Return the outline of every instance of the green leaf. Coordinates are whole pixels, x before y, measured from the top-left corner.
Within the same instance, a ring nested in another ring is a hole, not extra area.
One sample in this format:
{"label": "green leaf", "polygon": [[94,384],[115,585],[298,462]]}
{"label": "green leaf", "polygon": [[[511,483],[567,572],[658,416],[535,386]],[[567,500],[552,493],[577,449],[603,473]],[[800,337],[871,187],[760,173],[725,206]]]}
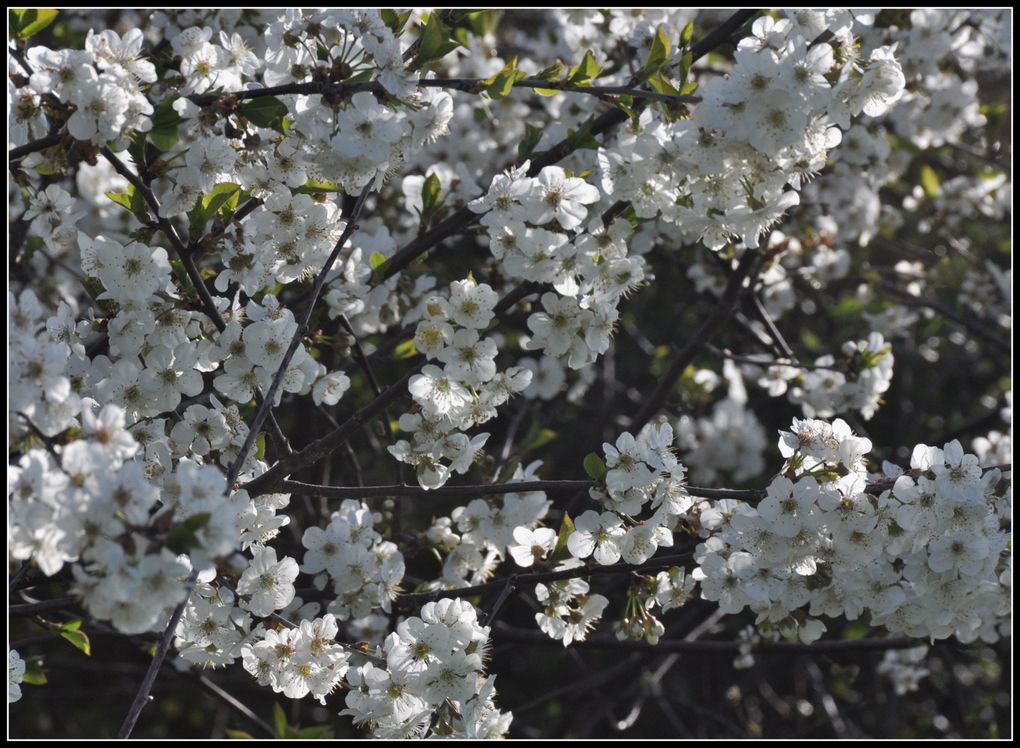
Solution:
{"label": "green leaf", "polygon": [[58,15],[58,11],[54,9],[12,9],[9,14],[12,28],[19,39],[28,39],[53,23]]}
{"label": "green leaf", "polygon": [[564,553],[567,549],[567,541],[569,537],[576,529],[570,515],[564,512],[562,523],[557,536],[557,541],[552,555],[554,559],[560,554]]}
{"label": "green leaf", "polygon": [[277,734],[277,737],[282,738],[286,736],[287,728],[286,716],[284,710],[279,704],[274,702],[273,707],[274,726]]}
{"label": "green leaf", "polygon": [[502,70],[482,82],[486,92],[494,99],[498,99],[506,97],[512,89],[514,83],[526,77],[525,73],[517,69],[518,58],[515,56],[504,66]]}
{"label": "green leaf", "polygon": [[539,448],[556,439],[558,435],[556,431],[548,428],[540,428],[536,426],[532,428],[528,435],[523,441],[521,447],[521,451],[527,451]]}
{"label": "green leaf", "polygon": [[541,139],[544,129],[530,124],[525,123],[525,132],[519,143],[517,153],[517,163],[522,163],[530,158]]}
{"label": "green leaf", "polygon": [[230,729],[226,729],[225,733],[228,738],[235,739],[254,739],[254,736],[247,732],[242,730]]}
{"label": "green leaf", "polygon": [[431,12],[420,37],[421,42],[418,53],[410,66],[415,69],[431,61],[440,59],[457,47],[461,46],[459,42],[452,39],[450,30],[441,20],[438,12]]}
{"label": "green leaf", "polygon": [[237,111],[255,125],[261,127],[273,129],[281,133],[285,133],[287,129],[285,123],[289,111],[285,103],[274,97],[268,96],[263,96],[245,102],[239,105]]}
{"label": "green leaf", "polygon": [[391,9],[383,9],[379,11],[381,19],[395,35],[400,35],[412,14],[410,10],[402,12],[398,12]]}
{"label": "green leaf", "polygon": [[136,191],[134,185],[129,184],[126,192],[122,193],[117,193],[109,192],[105,195],[114,202],[127,210],[136,217],[140,221],[144,223],[146,219],[146,204],[140,193]]}
{"label": "green leaf", "polygon": [[27,661],[26,668],[23,677],[23,682],[32,685],[46,685],[47,679],[40,661]]}
{"label": "green leaf", "polygon": [[369,259],[370,267],[374,270],[378,268],[385,263],[386,257],[380,252],[377,250],[373,251]]}
{"label": "green leaf", "polygon": [[689,72],[693,64],[693,55],[689,52],[685,52],[682,57],[679,69],[679,79],[682,85],[686,84]]}
{"label": "green leaf", "polygon": [[189,212],[190,227],[193,234],[199,234],[207,222],[221,211],[233,213],[237,206],[241,191],[240,185],[232,183],[221,183],[214,186],[208,195],[202,197],[194,210]]}
{"label": "green leaf", "polygon": [[591,452],[584,458],[583,465],[586,474],[594,480],[599,482],[603,482],[608,471],[607,467],[602,459],[598,454]]}
{"label": "green leaf", "polygon": [[174,99],[166,99],[157,106],[152,115],[152,128],[148,134],[149,141],[160,151],[165,152],[171,149],[179,140],[178,126],[184,121],[173,107]]}
{"label": "green leaf", "polygon": [[258,460],[264,459],[265,455],[266,442],[265,433],[260,433],[256,439],[256,452]]}
{"label": "green leaf", "polygon": [[408,359],[418,354],[413,339],[409,339],[397,345],[394,352],[397,359]]}
{"label": "green leaf", "polygon": [[647,78],[647,83],[652,90],[658,93],[674,95],[679,94],[679,92],[668,79],[663,74],[661,69]]}
{"label": "green leaf", "polygon": [[939,194],[940,180],[936,172],[929,165],[925,164],[921,166],[920,175],[920,183],[926,196],[930,199],[934,199]]}
{"label": "green leaf", "polygon": [[295,189],[294,192],[302,194],[308,194],[313,195],[318,193],[341,192],[342,190],[341,186],[334,182],[309,179],[305,184]]}
{"label": "green leaf", "polygon": [[828,314],[835,316],[845,316],[853,314],[859,314],[862,308],[861,300],[853,297],[848,297],[832,307],[828,309]]}
{"label": "green leaf", "polygon": [[442,205],[443,201],[441,184],[439,179],[434,173],[427,176],[423,184],[422,191],[422,196],[423,206],[420,212],[420,222],[423,227],[427,227],[436,213]]}
{"label": "green leaf", "polygon": [[66,623],[60,626],[59,631],[61,637],[70,642],[73,646],[81,651],[87,656],[91,656],[91,647],[89,638],[85,633],[79,630],[82,622],[79,620],[74,620]]}
{"label": "green leaf", "polygon": [[200,544],[196,534],[207,525],[211,515],[207,512],[193,515],[182,521],[171,526],[167,534],[165,543],[168,548],[176,553],[186,553]]}
{"label": "green leaf", "polygon": [[694,28],[693,21],[689,21],[684,27],[681,32],[680,39],[680,44],[685,47],[690,47],[693,37],[693,32]]}
{"label": "green leaf", "polygon": [[668,61],[672,48],[672,42],[669,36],[665,25],[660,25],[657,30],[652,42],[648,57],[643,67],[645,74],[650,75],[658,70],[664,64]]}
{"label": "green leaf", "polygon": [[532,77],[542,80],[549,81],[555,81],[559,79],[563,72],[565,66],[558,58],[554,63],[541,70]]}
{"label": "green leaf", "polygon": [[594,78],[601,72],[602,68],[596,61],[592,52],[589,48],[586,52],[580,63],[569,70],[567,77],[567,83],[574,85],[585,85]]}

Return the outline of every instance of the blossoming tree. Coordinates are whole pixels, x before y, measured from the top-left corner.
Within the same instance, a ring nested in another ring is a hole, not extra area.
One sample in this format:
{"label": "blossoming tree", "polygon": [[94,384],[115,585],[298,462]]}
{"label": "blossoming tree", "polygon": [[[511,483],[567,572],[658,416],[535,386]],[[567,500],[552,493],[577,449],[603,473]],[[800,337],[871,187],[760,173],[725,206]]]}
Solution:
{"label": "blossoming tree", "polygon": [[[10,11],[8,57],[9,229],[9,699],[16,736],[97,737],[143,729],[187,737],[166,704],[216,704],[216,719],[198,715],[195,735],[478,737],[1000,735],[996,658],[1008,647],[1011,579],[1010,11],[595,11],[191,10],[148,12],[26,9]],[[117,696],[61,723],[55,699],[89,655]],[[983,706],[959,696],[954,714],[930,720],[908,702],[930,674],[943,690],[980,679]]]}

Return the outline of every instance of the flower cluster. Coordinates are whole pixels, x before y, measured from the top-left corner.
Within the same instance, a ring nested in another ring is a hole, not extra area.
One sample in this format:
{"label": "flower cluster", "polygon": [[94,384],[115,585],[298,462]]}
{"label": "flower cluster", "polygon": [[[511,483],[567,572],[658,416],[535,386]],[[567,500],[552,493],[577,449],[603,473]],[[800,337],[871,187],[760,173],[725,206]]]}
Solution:
{"label": "flower cluster", "polygon": [[442,362],[444,366],[429,364],[409,380],[408,389],[420,409],[420,413],[405,413],[399,420],[400,430],[413,434],[411,441],[401,440],[387,449],[397,460],[414,466],[421,486],[435,488],[444,485],[452,473],[464,473],[469,469],[488,438],[487,432],[470,438],[462,432],[495,417],[497,408],[530,384],[531,372],[518,366],[499,372],[495,363],[497,347],[493,338],[481,338],[480,333],[491,321],[497,298],[491,287],[468,280],[451,283],[448,296],[430,295],[421,305],[421,320],[417,323],[414,339],[416,349],[430,358]]}
{"label": "flower cluster", "polygon": [[542,350],[545,357],[554,358],[574,369],[585,367],[608,349],[620,299],[639,285],[646,278],[645,261],[639,256],[628,256],[626,241],[631,230],[626,222],[614,222],[606,226],[599,217],[589,220],[586,206],[599,201],[599,190],[579,177],[569,177],[561,167],[547,165],[534,178],[527,176],[530,161],[495,177],[486,194],[468,204],[473,211],[482,215],[481,224],[487,228],[490,254],[499,261],[507,278],[551,285],[555,291],[541,295],[542,311],[531,314],[527,324],[533,335],[523,346],[529,350]]}
{"label": "flower cluster", "polygon": [[[890,386],[895,358],[889,345],[880,332],[872,332],[866,340],[848,341],[842,345],[840,359],[828,354],[817,358],[812,365],[802,368],[787,359],[773,360],[757,378],[757,383],[772,396],[786,395],[790,402],[801,405],[804,415],[809,418],[830,418],[839,413],[858,411],[865,420],[871,419],[881,402],[881,396]],[[759,368],[753,365],[746,367],[749,373]]]}
{"label": "flower cluster", "polygon": [[77,140],[100,144],[126,139],[134,132],[146,132],[151,129],[153,108],[142,89],[143,85],[153,83],[158,78],[152,63],[142,58],[143,35],[140,29],[132,29],[121,36],[111,29],[97,33],[89,29],[84,50],[53,50],[43,46],[34,46],[28,51],[27,58],[30,74],[28,85],[20,88],[18,95],[22,102],[21,136],[40,137],[45,134],[45,121],[42,117],[40,97],[51,94],[62,104],[75,107],[67,122],[68,132]]}
{"label": "flower cluster", "polygon": [[328,606],[328,611],[342,621],[352,618],[363,618],[379,607],[389,614],[391,601],[396,595],[405,570],[403,557],[396,545],[384,539],[373,525],[376,517],[363,502],[345,500],[330,517],[330,522],[324,529],[313,526],[306,528],[301,541],[306,550],[301,570],[308,574],[320,575],[321,585],[331,579],[336,597]]}
{"label": "flower cluster", "polygon": [[299,699],[310,694],[325,705],[325,698],[337,688],[350,666],[348,653],[336,641],[338,625],[333,615],[328,614],[320,618],[302,620],[299,626],[265,629],[260,636],[257,631],[241,649],[244,668],[262,685],[293,699]]}
{"label": "flower cluster", "polygon": [[565,648],[573,642],[585,640],[588,632],[598,621],[609,602],[607,598],[599,594],[589,594],[589,584],[583,580],[571,579],[546,585],[539,582],[535,589],[536,600],[543,606],[543,610],[535,615],[539,628],[551,638],[562,641]]}
{"label": "flower cluster", "polygon": [[824,623],[796,612],[807,604],[811,615],[856,619],[867,612],[873,624],[908,636],[995,640],[1009,608],[1009,588],[1000,581],[1009,534],[1000,528],[999,471],[982,472],[974,455],[966,455],[957,441],[940,448],[917,445],[908,474],[889,469],[889,489],[867,489],[864,458],[871,447],[869,440],[854,436],[844,422],[794,421],[794,431],[783,433],[779,448],[787,460],[787,470],[771,481],[764,499],[755,506],[736,504],[701,512],[701,524],[712,533],[697,549],[695,575],[704,598],[717,601],[724,612],[735,613],[749,606],[758,616],[758,625],[811,642],[824,631]]}
{"label": "flower cluster", "polygon": [[[694,503],[684,487],[686,469],[672,453],[673,430],[667,422],[646,425],[636,437],[629,433],[622,433],[614,444],[603,444],[606,471],[601,482],[590,490],[591,497],[601,505],[601,511],[588,510],[578,517],[566,544],[572,556],[581,560],[592,555],[598,564],[613,564],[621,558],[628,563],[642,563],[654,554],[658,548],[673,546],[672,530]],[[637,519],[650,508],[651,514],[645,519]]]}
{"label": "flower cluster", "polygon": [[869,116],[879,116],[902,93],[904,78],[890,48],[875,49],[868,60],[837,61],[833,47],[803,34],[837,27],[850,16],[838,10],[845,19],[828,18],[823,12],[813,27],[765,17],[754,21],[752,35],[740,41],[732,74],[711,80],[700,89],[703,100],[691,117],[668,123],[642,114],[640,131],[622,136],[613,149],[599,149],[599,164],[603,191],[613,199],[630,201],[639,217],[662,217],[715,250],[737,237],[753,249],[767,228],[801,200],[796,190],[786,190],[787,183],[796,187],[824,166],[828,150],[840,143],[839,127],[848,128],[851,118],[863,112]]}
{"label": "flower cluster", "polygon": [[385,668],[369,663],[353,668],[347,678],[350,689],[343,714],[352,716],[356,724],[370,724],[374,737],[403,738],[424,735],[430,728],[433,734],[465,738],[491,738],[504,736],[512,715],[500,713],[493,703],[493,678],[486,679],[483,673],[490,628],[479,625],[475,609],[464,600],[447,598],[423,606],[420,615],[404,619],[384,642]]}
{"label": "flower cluster", "polygon": [[[437,580],[426,585],[426,589],[450,589],[482,583],[490,576],[501,561],[512,555],[515,546],[520,549],[513,559],[534,562],[533,544],[529,542],[526,546],[517,540],[521,533],[531,533],[548,512],[551,505],[544,492],[507,492],[499,503],[477,499],[455,509],[450,516],[439,517],[425,533],[427,543],[444,555],[442,571]],[[537,461],[524,468],[518,465],[507,483],[536,480],[535,474],[541,463]]]}

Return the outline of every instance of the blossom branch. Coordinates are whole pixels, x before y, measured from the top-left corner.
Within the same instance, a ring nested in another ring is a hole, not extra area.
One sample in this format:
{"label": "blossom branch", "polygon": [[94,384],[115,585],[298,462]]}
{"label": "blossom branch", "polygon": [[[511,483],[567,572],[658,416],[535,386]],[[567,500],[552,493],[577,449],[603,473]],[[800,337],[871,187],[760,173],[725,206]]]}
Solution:
{"label": "blossom branch", "polygon": [[[655,557],[640,564],[620,564],[609,566],[581,567],[549,572],[536,572],[513,575],[516,587],[542,582],[549,582],[576,578],[647,571],[665,568],[689,562],[693,557],[691,552]],[[447,589],[402,595],[397,602],[402,605],[411,607],[449,597],[467,597],[505,588],[509,577],[502,577],[486,583],[464,588]]]}
{"label": "blossom branch", "polygon": [[1012,352],[1012,346],[1010,341],[989,329],[986,322],[959,313],[938,301],[931,299],[915,296],[895,285],[886,281],[879,281],[877,285],[881,289],[894,296],[902,303],[907,306],[920,307],[931,309],[944,317],[959,324],[977,337],[1004,352]]}
{"label": "blossom branch", "polygon": [[160,206],[151,189],[118,158],[108,147],[104,147],[101,152],[118,173],[128,181],[142,197],[154,216],[154,222],[167,238],[184,267],[187,274],[202,302],[205,313],[220,331],[224,330],[226,325],[222,318],[193,258],[192,254],[168,219],[160,216]]}
{"label": "blossom branch", "polygon": [[159,641],[152,661],[118,734],[118,738],[125,739],[130,737],[139,716],[149,699],[149,695],[159,670],[168,652],[170,644],[191,594],[193,586],[198,576],[199,569],[195,568],[189,575],[186,581],[186,593],[183,600],[179,603],[173,612],[165,630]]}
{"label": "blossom branch", "polygon": [[[820,641],[810,644],[780,642],[762,643],[752,648],[752,652],[763,654],[802,655],[829,655],[850,654],[911,648],[918,645],[918,640],[904,637],[883,639],[863,639]],[[645,641],[621,640],[614,638],[595,638],[576,642],[571,645],[585,648],[629,651],[670,652],[731,656],[739,652],[740,642],[732,641],[696,640],[692,641],[663,639],[653,646]],[[540,631],[510,627],[498,623],[493,630],[493,637],[498,640],[535,644],[545,644],[562,646],[562,642],[552,639]]]}
{"label": "blossom branch", "polygon": [[[280,491],[307,494],[336,499],[382,497],[418,497],[441,498],[491,496],[526,492],[569,493],[579,491],[587,491],[597,484],[591,480],[547,480],[453,486],[445,485],[437,488],[427,489],[420,486],[403,484],[353,487],[316,485],[285,479],[279,485]],[[727,499],[757,502],[764,496],[764,491],[759,489],[715,489],[691,486],[686,486],[686,490],[690,495],[713,500]]]}
{"label": "blossom branch", "polygon": [[371,188],[371,181],[361,192],[344,229],[334,248],[317,277],[304,312],[292,337],[288,348],[268,390],[249,428],[249,432],[237,456],[227,472],[227,491],[229,492],[270,411],[277,391],[285,375],[290,362],[296,352],[307,329],[313,311],[327,275],[338,257],[346,241],[357,228],[357,221],[363,209]]}
{"label": "blossom branch", "polygon": [[10,149],[8,153],[9,165],[16,161],[21,159],[30,154],[40,151],[58,144],[62,141],[63,135],[58,130],[29,143]]}
{"label": "blossom branch", "polygon": [[[350,83],[326,81],[310,81],[261,88],[220,95],[193,95],[186,97],[198,106],[204,106],[226,97],[233,97],[239,100],[286,95],[329,95],[344,98],[360,92],[387,94],[386,88],[377,81],[366,81]],[[581,86],[559,81],[549,81],[537,78],[524,78],[511,84],[517,88],[545,89],[603,97],[612,96],[622,96],[674,103],[699,103],[702,97],[691,95],[665,94],[629,86]],[[477,95],[485,90],[485,80],[478,78],[433,78],[418,80],[417,85],[423,88],[447,88]]]}
{"label": "blossom branch", "polygon": [[[465,228],[481,218],[481,214],[475,213],[465,204],[454,213],[428,231],[417,237],[395,253],[379,268],[380,272],[374,280],[374,285],[392,276],[404,269],[419,256],[449,237]],[[757,14],[759,10],[740,10],[733,15],[694,46],[691,51],[692,60],[697,60],[728,40],[729,36]],[[528,175],[535,176],[545,167],[559,162],[575,150],[579,143],[577,137],[567,137],[532,159]],[[588,120],[588,124],[577,129],[594,137],[608,132],[627,121],[628,115],[622,110],[615,107],[599,116]]]}

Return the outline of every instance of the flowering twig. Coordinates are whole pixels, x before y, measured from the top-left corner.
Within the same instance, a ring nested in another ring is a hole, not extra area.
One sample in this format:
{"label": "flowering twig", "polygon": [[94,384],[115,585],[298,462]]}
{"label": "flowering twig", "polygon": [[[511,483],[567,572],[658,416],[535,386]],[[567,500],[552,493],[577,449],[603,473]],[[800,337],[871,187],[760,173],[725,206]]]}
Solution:
{"label": "flowering twig", "polygon": [[[581,566],[563,570],[547,572],[536,572],[512,575],[518,588],[524,585],[568,579],[660,569],[688,562],[693,558],[691,552],[654,557],[640,564],[623,564],[589,567]],[[404,606],[411,607],[449,597],[467,597],[505,588],[509,577],[504,577],[482,584],[464,588],[446,589],[402,595],[397,602]]]}
{"label": "flowering twig", "polygon": [[124,739],[128,738],[133,730],[142,710],[149,699],[149,695],[159,670],[168,652],[170,644],[190,596],[194,584],[198,576],[199,569],[194,568],[186,580],[186,593],[183,599],[174,610],[164,632],[159,641],[152,661],[118,734],[119,738]]}
{"label": "flowering twig", "polygon": [[29,143],[10,149],[8,153],[9,164],[10,164],[32,153],[40,151],[60,143],[63,136],[58,130]]}
{"label": "flowering twig", "polygon": [[[816,654],[835,655],[910,648],[918,645],[918,640],[905,637],[882,639],[863,639],[820,641],[810,644],[780,642],[759,644],[752,649],[754,653],[791,655],[796,654],[812,655]],[[676,652],[731,656],[739,652],[740,642],[734,641],[697,640],[693,641],[664,639],[653,645],[643,640],[619,640],[615,638],[593,638],[575,642],[572,646],[594,649],[659,652]],[[493,630],[493,639],[538,644],[544,643],[562,646],[562,642],[550,638],[542,632],[528,629],[513,628],[498,623]]]}
{"label": "flowering twig", "polygon": [[[283,480],[278,487],[283,492],[303,493],[335,499],[381,497],[417,497],[440,498],[489,496],[540,491],[550,493],[565,493],[588,490],[596,485],[593,480],[546,480],[453,486],[445,485],[437,488],[427,489],[420,486],[403,484],[353,487],[316,485],[290,480]],[[763,498],[765,491],[757,489],[716,489],[688,486],[686,490],[690,495],[714,500],[729,499],[756,502]]]}
{"label": "flowering twig", "polygon": [[308,303],[288,346],[287,350],[267,392],[250,425],[248,434],[237,456],[227,472],[227,492],[229,492],[270,411],[277,391],[308,327],[311,316],[326,278],[348,238],[357,229],[357,222],[371,189],[371,181],[361,192],[344,229],[333,250],[316,278]]}
{"label": "flowering twig", "polygon": [[151,189],[120,160],[108,147],[104,147],[101,152],[118,173],[128,181],[142,197],[154,216],[154,222],[167,238],[176,254],[184,266],[186,272],[202,302],[204,311],[220,331],[224,330],[226,325],[219,313],[211,294],[205,284],[189,250],[169,220],[160,216],[160,206]]}
{"label": "flowering twig", "polygon": [[877,284],[879,288],[897,297],[900,302],[907,306],[927,308],[959,324],[979,338],[1005,352],[1012,352],[1012,346],[1010,341],[989,329],[986,322],[959,313],[938,301],[932,299],[915,296],[903,289],[889,282],[880,280]]}

